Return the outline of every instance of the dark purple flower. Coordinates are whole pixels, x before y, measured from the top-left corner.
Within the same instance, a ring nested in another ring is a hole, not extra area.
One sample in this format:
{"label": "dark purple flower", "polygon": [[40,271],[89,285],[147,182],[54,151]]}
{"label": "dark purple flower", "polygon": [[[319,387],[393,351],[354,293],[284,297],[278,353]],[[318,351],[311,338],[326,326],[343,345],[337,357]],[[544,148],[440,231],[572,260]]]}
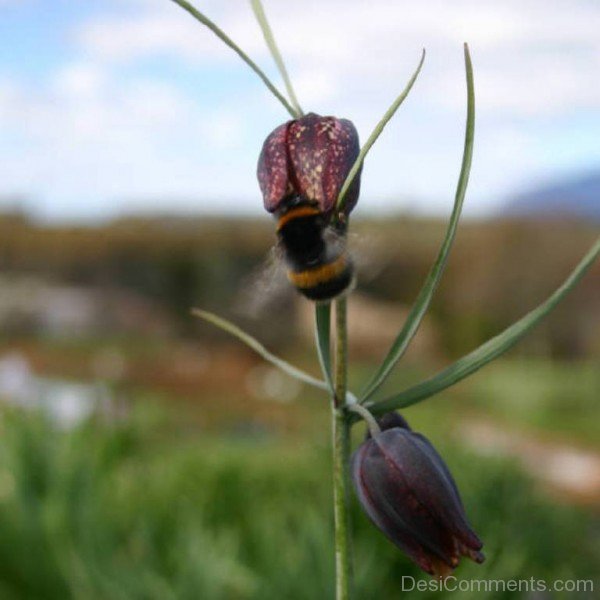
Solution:
{"label": "dark purple flower", "polygon": [[379,420],[383,432],[373,437],[369,437],[356,451],[352,459],[352,478],[360,503],[372,521],[387,537],[410,557],[422,569],[433,576],[446,577],[458,564],[463,555],[479,563],[483,562],[482,543],[470,527],[455,483],[444,461],[424,436],[411,430],[405,420],[393,412]]}
{"label": "dark purple flower", "polygon": [[[267,211],[276,212],[289,197],[298,196],[318,206],[323,214],[329,215],[334,208],[343,183],[359,153],[359,143],[357,131],[350,121],[329,116],[325,117],[310,113],[302,117],[288,122],[275,129],[265,140],[259,159],[257,173],[260,186],[264,199],[264,205]],[[360,173],[358,173],[346,196],[344,212],[348,216],[358,200],[360,184]]]}

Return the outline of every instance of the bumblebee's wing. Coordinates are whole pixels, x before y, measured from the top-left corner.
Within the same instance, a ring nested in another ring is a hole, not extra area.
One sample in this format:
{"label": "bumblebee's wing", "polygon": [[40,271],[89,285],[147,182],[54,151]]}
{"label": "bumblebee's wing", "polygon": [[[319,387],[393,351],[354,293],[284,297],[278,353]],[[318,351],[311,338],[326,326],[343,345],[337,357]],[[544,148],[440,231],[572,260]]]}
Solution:
{"label": "bumblebee's wing", "polygon": [[234,300],[234,312],[253,319],[264,317],[272,310],[280,306],[285,305],[293,293],[293,289],[286,277],[286,270],[282,255],[282,249],[278,246],[274,246],[263,262],[258,266],[243,280],[239,291]]}
{"label": "bumblebee's wing", "polygon": [[384,262],[377,258],[378,254],[374,245],[372,236],[366,234],[356,233],[348,233],[346,242],[349,254],[355,267],[358,279],[364,282],[371,281],[377,277],[386,266]]}

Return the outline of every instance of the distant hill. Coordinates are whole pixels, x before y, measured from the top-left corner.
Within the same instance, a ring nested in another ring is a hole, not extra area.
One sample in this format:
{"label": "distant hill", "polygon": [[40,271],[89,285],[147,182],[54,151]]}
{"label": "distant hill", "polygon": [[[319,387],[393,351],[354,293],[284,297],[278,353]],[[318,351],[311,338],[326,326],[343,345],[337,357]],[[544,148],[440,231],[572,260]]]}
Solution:
{"label": "distant hill", "polygon": [[514,216],[524,216],[569,217],[600,221],[600,170],[587,174],[566,179],[538,187],[512,197],[505,206],[503,213]]}

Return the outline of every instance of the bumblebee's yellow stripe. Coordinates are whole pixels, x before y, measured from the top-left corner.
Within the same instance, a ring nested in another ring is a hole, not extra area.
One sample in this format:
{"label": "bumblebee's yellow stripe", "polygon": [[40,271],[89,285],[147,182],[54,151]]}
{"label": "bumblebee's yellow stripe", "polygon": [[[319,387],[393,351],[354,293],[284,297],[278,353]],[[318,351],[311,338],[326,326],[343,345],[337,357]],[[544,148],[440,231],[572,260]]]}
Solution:
{"label": "bumblebee's yellow stripe", "polygon": [[320,284],[328,282],[341,275],[346,267],[346,257],[342,255],[333,262],[312,269],[299,272],[288,271],[288,278],[295,287],[302,289],[309,289],[315,287]]}
{"label": "bumblebee's yellow stripe", "polygon": [[281,230],[288,222],[294,219],[301,217],[317,215],[320,211],[315,207],[303,205],[296,208],[292,208],[280,217],[277,226],[277,231]]}

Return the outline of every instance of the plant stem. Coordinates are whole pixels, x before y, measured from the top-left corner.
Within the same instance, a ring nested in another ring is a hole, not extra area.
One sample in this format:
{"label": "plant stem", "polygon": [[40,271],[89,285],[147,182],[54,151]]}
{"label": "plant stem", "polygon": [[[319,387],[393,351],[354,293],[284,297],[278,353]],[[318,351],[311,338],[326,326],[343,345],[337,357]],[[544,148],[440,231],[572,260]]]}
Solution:
{"label": "plant stem", "polygon": [[333,452],[334,517],[335,521],[336,595],[337,600],[349,600],[351,596],[353,583],[352,563],[348,505],[349,499],[349,486],[348,475],[350,448],[350,429],[351,425],[349,416],[344,406],[346,397],[347,385],[347,311],[346,298],[336,300],[335,393],[332,404]]}
{"label": "plant stem", "polygon": [[276,43],[274,36],[263,8],[261,0],[251,0],[251,4],[256,17],[264,36],[265,40],[284,82],[290,102],[297,115],[301,116],[304,114],[297,99],[291,80],[289,76],[284,62]]}
{"label": "plant stem", "polygon": [[301,112],[297,112],[296,110],[281,93],[257,64],[230,38],[214,23],[207,17],[186,0],[171,0],[204,25],[216,35],[222,42],[233,50],[259,77],[271,92],[281,103],[293,118],[297,118],[301,116]]}
{"label": "plant stem", "polygon": [[402,93],[397,97],[376,126],[364,145],[362,147],[340,190],[336,203],[336,214],[340,214],[343,209],[346,195],[361,168],[366,156],[381,134],[387,124],[394,115],[397,110],[407,97],[419,74],[425,58],[425,50],[424,48],[417,68]]}
{"label": "plant stem", "polygon": [[335,304],[336,328],[335,357],[335,389],[334,406],[341,409],[345,403],[347,387],[347,372],[348,368],[347,363],[347,302],[345,298],[339,298]]}
{"label": "plant stem", "polygon": [[359,415],[366,423],[368,427],[370,434],[374,438],[381,434],[381,429],[375,418],[373,416],[369,411],[369,410],[359,403],[350,405],[348,409],[353,412]]}

